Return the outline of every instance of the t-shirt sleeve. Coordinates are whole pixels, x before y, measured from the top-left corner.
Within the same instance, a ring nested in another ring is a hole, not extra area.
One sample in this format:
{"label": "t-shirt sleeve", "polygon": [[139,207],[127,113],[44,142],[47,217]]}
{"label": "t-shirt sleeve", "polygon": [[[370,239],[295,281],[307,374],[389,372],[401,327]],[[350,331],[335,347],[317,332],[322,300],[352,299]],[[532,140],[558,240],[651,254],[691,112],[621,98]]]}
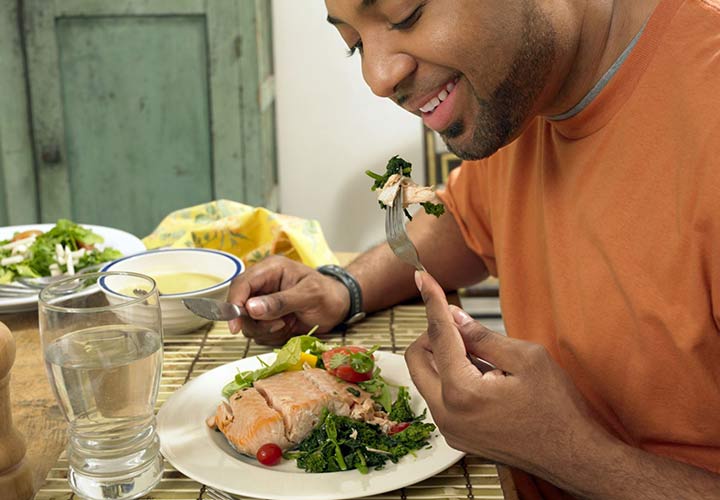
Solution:
{"label": "t-shirt sleeve", "polygon": [[488,183],[485,177],[486,167],[484,161],[467,161],[451,172],[444,189],[438,190],[437,194],[457,223],[467,246],[483,260],[490,274],[497,277],[497,269],[490,220]]}

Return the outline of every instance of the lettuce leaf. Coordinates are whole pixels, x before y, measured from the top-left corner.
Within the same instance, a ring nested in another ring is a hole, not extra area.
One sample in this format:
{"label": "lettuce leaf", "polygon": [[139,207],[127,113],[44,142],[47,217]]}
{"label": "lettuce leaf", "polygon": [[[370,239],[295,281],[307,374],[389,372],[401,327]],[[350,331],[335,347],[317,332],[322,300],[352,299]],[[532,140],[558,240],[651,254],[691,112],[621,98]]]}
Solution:
{"label": "lettuce leaf", "polygon": [[223,387],[222,391],[222,395],[227,398],[239,390],[252,386],[258,380],[266,378],[278,373],[286,371],[298,363],[303,352],[308,352],[315,355],[320,355],[331,348],[312,335],[316,327],[307,335],[297,336],[290,339],[283,347],[276,351],[277,357],[273,363],[253,371],[242,371],[235,375],[234,379]]}

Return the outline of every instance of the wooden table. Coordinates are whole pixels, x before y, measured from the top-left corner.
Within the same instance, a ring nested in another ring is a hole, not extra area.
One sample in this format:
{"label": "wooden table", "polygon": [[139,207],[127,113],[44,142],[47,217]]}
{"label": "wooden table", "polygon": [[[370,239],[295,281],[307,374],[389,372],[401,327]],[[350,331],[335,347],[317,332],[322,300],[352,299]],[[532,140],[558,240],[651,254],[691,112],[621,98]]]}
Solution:
{"label": "wooden table", "polygon": [[[41,352],[36,311],[1,315],[0,320],[10,328],[16,338],[17,354],[11,380],[11,396],[15,425],[27,440],[27,458],[33,470],[35,491],[42,489],[36,498],[48,499],[71,498],[61,469],[67,465],[58,460],[66,444],[65,430],[66,425],[48,383]],[[191,334],[165,338],[165,359],[158,406],[185,382],[210,369],[233,360],[268,351],[241,336],[231,336],[224,323]],[[420,303],[399,306],[370,316],[347,332],[334,334],[329,341],[345,344],[345,337],[355,337],[363,343],[379,344],[384,351],[400,352],[426,328],[424,309]],[[515,498],[512,482],[504,467],[493,474],[496,468],[478,457],[468,456],[438,481],[444,492],[457,489],[458,498]],[[183,491],[166,498],[200,498],[205,488],[170,468],[164,476],[165,487]],[[414,498],[412,494],[402,492],[397,498]],[[57,493],[44,492],[55,483]],[[504,497],[497,484],[498,476],[505,493]],[[427,497],[428,491],[424,491],[422,498],[433,498],[432,493]],[[442,498],[456,498],[444,494]],[[66,487],[68,494],[61,492]]]}

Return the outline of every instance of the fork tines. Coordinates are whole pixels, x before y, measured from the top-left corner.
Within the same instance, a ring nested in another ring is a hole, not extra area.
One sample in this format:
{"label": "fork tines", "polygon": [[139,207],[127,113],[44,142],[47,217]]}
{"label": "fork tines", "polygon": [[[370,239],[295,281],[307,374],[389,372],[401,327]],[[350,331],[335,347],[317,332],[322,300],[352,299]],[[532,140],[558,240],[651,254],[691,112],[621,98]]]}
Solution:
{"label": "fork tines", "polygon": [[385,227],[387,240],[389,245],[397,257],[418,270],[424,271],[425,270],[418,257],[417,250],[405,231],[404,224],[403,194],[401,186],[394,200],[393,205],[387,208]]}
{"label": "fork tines", "polygon": [[223,491],[212,488],[213,487],[206,486],[204,492],[203,498],[206,498],[212,500],[237,500],[235,497],[228,493],[223,492]]}

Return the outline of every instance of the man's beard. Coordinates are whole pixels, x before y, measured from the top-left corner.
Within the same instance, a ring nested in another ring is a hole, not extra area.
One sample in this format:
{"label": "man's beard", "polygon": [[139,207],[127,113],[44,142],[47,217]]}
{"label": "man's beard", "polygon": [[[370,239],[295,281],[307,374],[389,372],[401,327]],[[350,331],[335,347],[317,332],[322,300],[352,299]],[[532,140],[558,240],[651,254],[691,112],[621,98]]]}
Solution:
{"label": "man's beard", "polygon": [[441,134],[449,150],[460,158],[466,160],[481,159],[490,156],[516,136],[532,111],[536,101],[543,89],[555,58],[555,31],[548,17],[536,7],[533,2],[526,2],[525,23],[522,34],[522,43],[514,59],[507,76],[498,86],[488,99],[483,99],[470,87],[478,104],[478,116],[474,124],[470,144],[465,144],[452,140],[463,135],[466,130],[466,124],[460,120],[454,122],[445,130]]}

